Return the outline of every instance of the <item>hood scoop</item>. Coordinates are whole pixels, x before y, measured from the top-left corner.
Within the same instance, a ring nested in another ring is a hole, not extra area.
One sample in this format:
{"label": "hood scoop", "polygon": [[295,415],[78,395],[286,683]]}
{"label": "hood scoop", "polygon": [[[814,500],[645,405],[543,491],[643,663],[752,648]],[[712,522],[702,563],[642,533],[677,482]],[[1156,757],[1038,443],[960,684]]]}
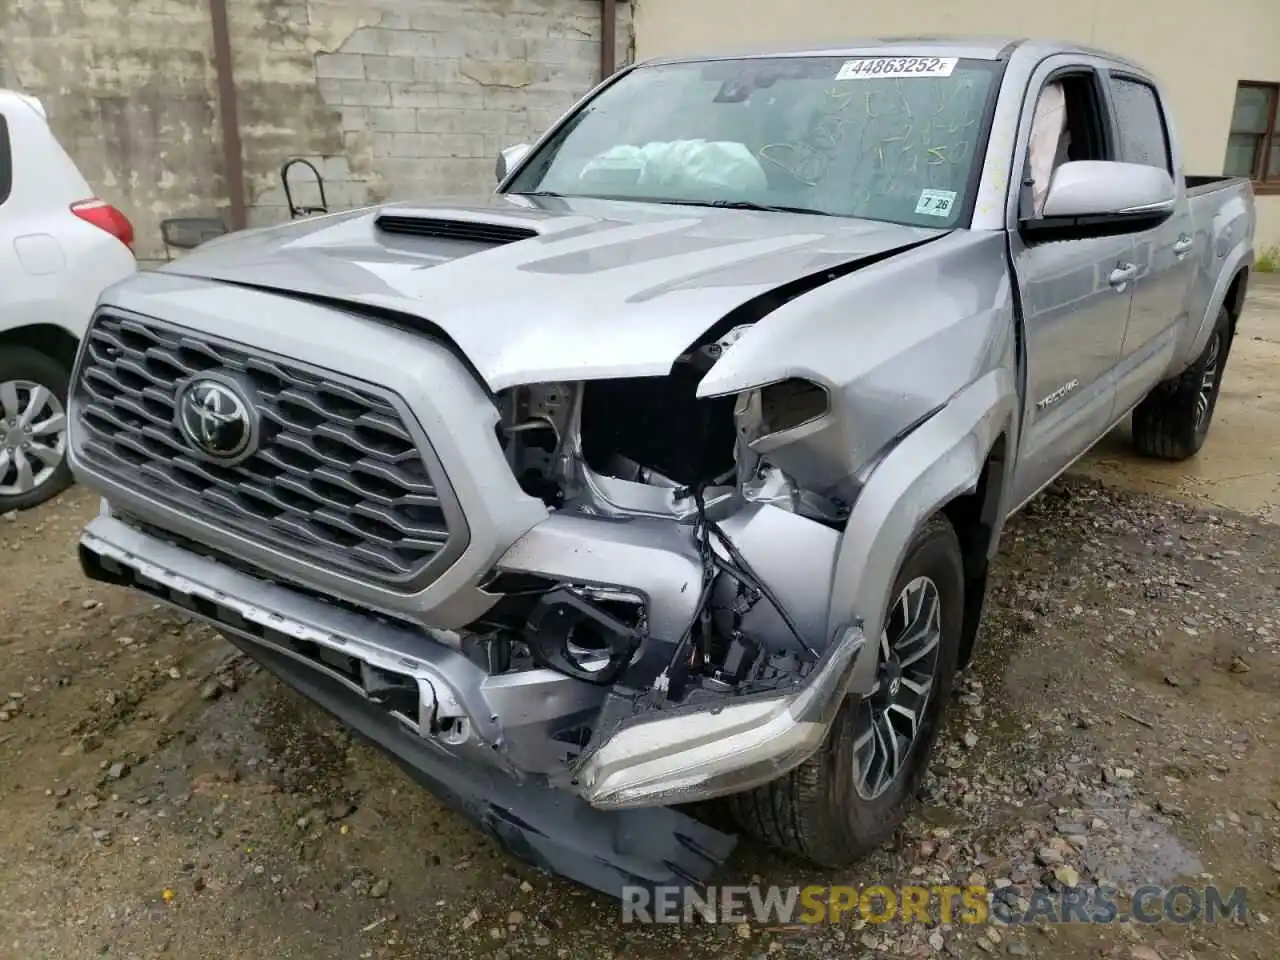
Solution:
{"label": "hood scoop", "polygon": [[489,245],[503,245],[533,238],[539,235],[537,231],[526,226],[485,221],[406,214],[381,214],[374,220],[377,229],[390,234],[437,240],[454,241]]}

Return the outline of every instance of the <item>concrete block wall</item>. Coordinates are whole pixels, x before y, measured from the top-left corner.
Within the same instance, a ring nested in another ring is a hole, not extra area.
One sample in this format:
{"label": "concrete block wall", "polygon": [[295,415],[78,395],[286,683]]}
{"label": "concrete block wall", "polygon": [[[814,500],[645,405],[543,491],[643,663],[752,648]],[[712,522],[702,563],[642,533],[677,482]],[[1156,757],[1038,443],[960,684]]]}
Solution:
{"label": "concrete block wall", "polygon": [[210,212],[217,197],[224,196],[221,164],[210,134],[218,125],[208,12],[201,0],[0,0],[0,85],[39,96],[49,114],[55,134],[97,194],[126,211],[137,227],[142,255],[155,256],[160,244],[158,221],[168,214]]}
{"label": "concrete block wall", "polygon": [[[314,57],[318,94],[338,115],[346,158],[327,156],[322,167],[331,207],[381,200],[466,196],[492,189],[494,161],[502,147],[534,138],[595,83],[599,73],[599,0],[419,0],[384,6],[377,21],[356,29],[339,45]],[[286,216],[283,193],[277,188],[260,191],[254,213],[256,222],[275,222]],[[630,49],[629,4],[619,6],[619,50],[625,57]],[[299,195],[313,197],[306,172],[298,171]]]}
{"label": "concrete block wall", "polygon": [[[331,210],[395,199],[463,197],[492,190],[496,153],[511,143],[532,140],[598,79],[600,19],[598,0],[228,0],[251,226],[275,223],[288,217],[277,173],[284,159],[303,155],[321,169]],[[162,259],[158,221],[173,215],[226,215],[226,200],[207,0],[0,0],[0,83],[41,97],[56,133],[98,193],[125,211],[135,224],[140,259]],[[633,48],[629,3],[619,3],[619,62],[625,62]],[[295,201],[317,202],[308,171],[295,167]]]}

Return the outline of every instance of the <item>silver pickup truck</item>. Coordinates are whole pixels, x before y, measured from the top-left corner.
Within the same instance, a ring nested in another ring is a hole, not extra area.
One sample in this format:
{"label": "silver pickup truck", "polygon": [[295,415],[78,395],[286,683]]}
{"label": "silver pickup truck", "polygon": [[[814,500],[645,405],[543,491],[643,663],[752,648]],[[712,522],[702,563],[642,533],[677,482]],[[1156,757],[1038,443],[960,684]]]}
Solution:
{"label": "silver pickup truck", "polygon": [[1033,41],[875,41],[815,51],[657,60],[623,70],[585,98],[535,144],[503,152],[497,194],[471,204],[389,204],[224,238],[162,269],[125,280],[104,294],[78,357],[70,400],[69,455],[75,475],[105,498],[79,549],[89,577],[134,588],[202,616],[280,677],[382,747],[515,854],[600,890],[705,880],[735,839],[695,818],[696,802],[724,796],[743,830],[819,864],[841,865],[882,843],[900,822],[925,769],[956,671],[972,654],[991,559],[1007,518],[1126,416],[1140,452],[1172,460],[1196,455],[1209,427],[1253,261],[1254,201],[1247,181],[1186,177],[1160,86],[1137,65],[1101,52]]}

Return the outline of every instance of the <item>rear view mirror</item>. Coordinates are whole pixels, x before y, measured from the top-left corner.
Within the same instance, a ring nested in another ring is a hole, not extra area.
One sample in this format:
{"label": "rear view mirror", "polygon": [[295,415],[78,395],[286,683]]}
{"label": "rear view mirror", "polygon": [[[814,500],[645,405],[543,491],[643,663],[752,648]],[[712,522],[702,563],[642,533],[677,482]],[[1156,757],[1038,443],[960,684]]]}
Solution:
{"label": "rear view mirror", "polygon": [[1062,164],[1054,173],[1044,203],[1042,216],[1023,219],[1021,225],[1024,231],[1035,234],[1065,232],[1069,234],[1092,235],[1147,229],[1163,221],[1174,211],[1177,194],[1173,179],[1164,169],[1141,164],[1106,161],[1075,161]]}
{"label": "rear view mirror", "polygon": [[498,183],[503,182],[514,168],[519,165],[532,149],[528,143],[521,143],[504,149],[498,157],[495,170],[496,178]]}

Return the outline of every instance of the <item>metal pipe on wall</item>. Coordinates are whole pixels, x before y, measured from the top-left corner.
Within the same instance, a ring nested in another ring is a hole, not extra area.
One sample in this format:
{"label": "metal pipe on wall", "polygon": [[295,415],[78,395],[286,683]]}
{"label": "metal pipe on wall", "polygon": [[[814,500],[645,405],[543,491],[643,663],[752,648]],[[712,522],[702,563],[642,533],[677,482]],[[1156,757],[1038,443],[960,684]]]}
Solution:
{"label": "metal pipe on wall", "polygon": [[[209,5],[223,150],[224,176],[229,203],[232,230],[243,229],[247,224],[242,147],[238,118],[237,95],[234,78],[233,58],[230,40],[227,0],[209,0]],[[608,79],[617,69],[617,0],[601,0],[600,80]]]}
{"label": "metal pipe on wall", "polygon": [[617,67],[617,0],[601,0],[600,80],[605,80],[615,72]]}
{"label": "metal pipe on wall", "polygon": [[232,50],[230,40],[227,0],[209,0],[209,6],[224,161],[224,179],[230,206],[231,229],[236,230],[243,229],[247,224],[242,148],[238,118],[237,95],[234,79]]}

